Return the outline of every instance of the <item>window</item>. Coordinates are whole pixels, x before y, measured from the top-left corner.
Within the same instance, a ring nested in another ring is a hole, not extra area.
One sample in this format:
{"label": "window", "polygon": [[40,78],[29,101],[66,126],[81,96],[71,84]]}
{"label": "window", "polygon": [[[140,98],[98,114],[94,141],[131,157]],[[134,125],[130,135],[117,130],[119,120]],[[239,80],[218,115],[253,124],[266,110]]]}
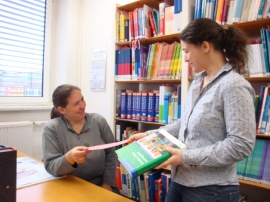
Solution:
{"label": "window", "polygon": [[32,101],[36,98],[42,98],[46,97],[45,78],[47,74],[46,63],[45,50],[48,49],[47,44],[48,36],[46,38],[48,21],[48,5],[46,0],[1,0],[0,3],[0,95],[1,99],[8,97],[15,102],[17,102],[19,97],[24,97],[33,98]]}

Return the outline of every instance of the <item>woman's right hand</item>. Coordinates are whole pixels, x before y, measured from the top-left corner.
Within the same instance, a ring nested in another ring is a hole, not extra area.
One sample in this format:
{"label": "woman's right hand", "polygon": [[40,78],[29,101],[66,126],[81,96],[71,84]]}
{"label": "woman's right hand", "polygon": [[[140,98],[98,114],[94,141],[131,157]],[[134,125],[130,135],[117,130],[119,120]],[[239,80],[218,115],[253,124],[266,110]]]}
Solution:
{"label": "woman's right hand", "polygon": [[137,133],[133,135],[130,137],[129,136],[128,143],[128,144],[138,140],[146,136],[147,136],[147,132],[143,132],[145,133]]}
{"label": "woman's right hand", "polygon": [[65,154],[67,160],[72,166],[75,162],[79,164],[85,162],[87,158],[86,155],[92,151],[88,150],[88,147],[82,146],[78,146],[76,147],[75,147],[68,152]]}

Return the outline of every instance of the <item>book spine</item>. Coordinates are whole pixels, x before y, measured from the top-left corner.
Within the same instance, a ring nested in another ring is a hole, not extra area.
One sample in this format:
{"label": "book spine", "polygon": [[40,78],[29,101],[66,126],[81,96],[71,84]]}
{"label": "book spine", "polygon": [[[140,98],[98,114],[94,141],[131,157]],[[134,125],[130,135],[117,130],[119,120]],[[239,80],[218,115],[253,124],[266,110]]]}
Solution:
{"label": "book spine", "polygon": [[165,35],[165,7],[168,7],[165,5],[168,5],[164,2],[163,2],[159,4],[160,20],[160,36]]}
{"label": "book spine", "polygon": [[126,92],[122,92],[121,95],[121,117],[122,119],[126,119],[127,117],[127,94]]}
{"label": "book spine", "polygon": [[174,32],[176,33],[181,31],[182,29],[183,24],[182,21],[183,23],[182,15],[183,11],[182,10],[182,0],[174,0]]}
{"label": "book spine", "polygon": [[147,117],[147,121],[152,122],[154,122],[155,118],[155,100],[156,102],[155,94],[152,92],[147,93],[149,94],[148,103],[148,110]]}
{"label": "book spine", "polygon": [[127,119],[132,119],[132,115],[133,113],[132,109],[133,105],[133,93],[132,92],[128,92],[127,95],[127,105],[126,103],[127,107]]}
{"label": "book spine", "polygon": [[262,15],[266,1],[267,0],[261,0],[260,8],[259,8],[257,16],[257,19],[261,19],[262,17]]}
{"label": "book spine", "polygon": [[137,105],[136,109],[137,108],[136,112],[137,116],[136,114],[136,120],[139,121],[141,120],[141,106],[142,98],[142,94],[143,93],[139,92],[137,94]]}
{"label": "book spine", "polygon": [[148,109],[147,110],[148,104],[148,100],[149,96],[148,98],[148,93],[144,92],[142,94],[142,98],[141,103],[142,101],[141,106],[141,121],[147,121],[147,119],[148,113],[147,115]]}
{"label": "book spine", "polygon": [[155,25],[152,11],[148,11],[148,15],[151,28],[154,38],[155,37],[157,36],[156,26]]}
{"label": "book spine", "polygon": [[125,25],[125,41],[129,41],[130,40],[129,33],[129,19],[125,19],[124,23]]}
{"label": "book spine", "polygon": [[241,15],[243,7],[244,0],[237,0],[236,2],[234,11],[233,16],[233,22],[240,22]]}
{"label": "book spine", "polygon": [[137,97],[137,92],[133,92],[132,101],[133,99],[132,104],[132,120],[136,120],[137,110],[137,100],[138,102]]}
{"label": "book spine", "polygon": [[159,95],[160,97],[159,92],[156,93],[156,97],[155,100],[156,98],[155,105],[155,122],[157,122],[158,124],[159,120]]}

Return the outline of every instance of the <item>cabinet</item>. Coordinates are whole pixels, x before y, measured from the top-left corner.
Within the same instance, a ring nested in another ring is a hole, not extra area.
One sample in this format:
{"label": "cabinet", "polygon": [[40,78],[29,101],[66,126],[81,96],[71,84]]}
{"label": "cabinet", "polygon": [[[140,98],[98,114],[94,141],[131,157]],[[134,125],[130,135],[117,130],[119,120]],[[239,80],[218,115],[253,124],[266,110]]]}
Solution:
{"label": "cabinet", "polygon": [[[115,80],[115,91],[123,89],[128,89],[136,91],[145,90],[158,90],[159,86],[163,84],[172,84],[175,86],[181,83],[181,98],[182,102],[184,101],[189,87],[191,82],[192,82],[192,78],[189,78],[187,63],[185,63],[184,59],[184,55],[182,55],[182,70],[181,79],[170,79],[148,80]],[[261,19],[259,20],[246,22],[229,25],[226,26],[235,26],[239,28],[248,34],[251,38],[260,36],[260,30],[262,27],[267,28],[270,24],[270,19]],[[149,45],[158,42],[164,42],[171,43],[175,41],[179,41],[179,32],[174,34],[153,37],[140,39],[140,44],[144,44]],[[136,1],[132,3],[118,7],[117,9],[127,11],[132,11],[137,8],[142,7],[144,3],[153,8],[158,9],[158,4],[163,1],[149,0],[143,0],[141,1]],[[115,120],[117,122],[127,122],[134,123],[138,124],[138,130],[147,130],[160,127],[165,124],[151,122],[130,120],[117,117]],[[257,94],[259,94],[259,87],[262,85],[266,85],[266,83],[270,82],[270,75],[265,77],[248,77],[246,78],[253,86]],[[263,184],[239,179],[240,185],[240,190],[243,187],[252,187],[262,189],[269,194],[270,192],[270,185]],[[126,46],[130,46],[131,42],[127,41],[125,42],[116,42],[116,49]],[[257,139],[263,139],[270,140],[270,135],[257,134]],[[194,2],[192,1],[188,3],[184,3],[188,1],[183,1],[183,6],[183,10],[188,10],[189,6],[191,6],[187,4]],[[191,14],[187,12],[183,14],[186,18],[184,23],[188,24],[188,16]],[[247,191],[243,190],[242,189],[243,193],[248,193]],[[116,94],[115,96],[115,107],[116,105]]]}

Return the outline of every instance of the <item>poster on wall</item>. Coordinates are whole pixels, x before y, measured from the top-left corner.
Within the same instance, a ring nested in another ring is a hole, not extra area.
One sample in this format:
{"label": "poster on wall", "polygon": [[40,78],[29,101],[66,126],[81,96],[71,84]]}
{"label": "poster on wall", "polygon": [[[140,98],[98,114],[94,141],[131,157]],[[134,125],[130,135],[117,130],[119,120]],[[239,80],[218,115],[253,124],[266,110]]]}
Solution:
{"label": "poster on wall", "polygon": [[91,59],[90,74],[90,89],[99,91],[100,90],[105,91],[105,79],[106,73],[107,55],[107,48],[105,45],[104,47],[100,47],[92,49],[91,55]]}

